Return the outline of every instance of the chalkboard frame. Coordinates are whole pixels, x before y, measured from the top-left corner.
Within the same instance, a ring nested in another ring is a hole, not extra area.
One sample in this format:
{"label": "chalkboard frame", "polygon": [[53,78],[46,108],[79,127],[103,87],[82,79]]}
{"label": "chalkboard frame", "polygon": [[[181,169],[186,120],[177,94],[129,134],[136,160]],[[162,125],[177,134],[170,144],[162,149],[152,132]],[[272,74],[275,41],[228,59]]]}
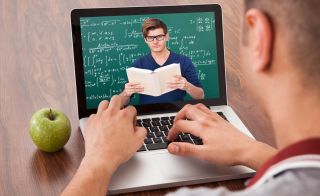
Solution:
{"label": "chalkboard frame", "polygon": [[100,8],[78,9],[71,10],[71,19],[72,33],[74,56],[75,71],[77,95],[78,107],[78,112],[79,118],[87,117],[91,114],[96,112],[97,109],[87,109],[86,104],[84,70],[84,66],[82,53],[82,49],[80,25],[80,17],[108,16],[137,15],[146,14],[157,14],[180,13],[205,12],[214,12],[215,16],[216,41],[217,47],[218,76],[219,78],[219,98],[212,99],[192,100],[167,103],[140,105],[135,106],[139,115],[172,112],[177,111],[187,104],[191,104],[202,103],[208,106],[223,105],[227,105],[225,69],[224,56],[223,38],[222,17],[222,13],[220,5],[216,4],[204,4],[200,5],[190,5],[168,6],[140,7],[110,8]]}

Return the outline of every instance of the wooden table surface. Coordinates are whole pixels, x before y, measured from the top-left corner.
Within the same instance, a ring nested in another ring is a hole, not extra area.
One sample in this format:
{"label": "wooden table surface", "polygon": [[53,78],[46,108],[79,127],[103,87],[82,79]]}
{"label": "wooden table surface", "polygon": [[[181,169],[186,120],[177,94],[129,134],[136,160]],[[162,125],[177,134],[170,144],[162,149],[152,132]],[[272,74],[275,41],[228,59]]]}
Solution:
{"label": "wooden table surface", "polygon": [[[229,103],[258,140],[272,144],[273,139],[271,134],[272,128],[264,113],[256,108],[249,93],[246,89],[246,82],[239,65],[240,61],[239,52],[239,44],[243,3],[239,0],[218,1],[210,0],[200,0],[196,2],[186,1],[176,1],[162,0],[154,1],[142,0],[138,1],[122,0],[113,1],[109,0],[48,0],[44,1],[34,0],[19,1],[15,0],[0,0],[0,7],[0,195],[59,195],[76,171],[84,154],[84,142],[78,127],[77,105],[74,70],[70,17],[71,10],[76,8],[105,7],[145,6],[154,5],[173,5],[199,3],[219,3],[223,8],[224,37],[227,72],[228,97]],[[33,113],[43,107],[53,107],[63,110],[70,119],[72,124],[72,136],[62,151],[50,154],[39,151],[31,141],[28,131],[29,121]],[[225,186],[232,190],[238,190],[244,188],[242,179],[201,185],[209,187]],[[162,195],[167,192],[176,189],[160,189],[162,190],[149,191],[127,194],[128,195]]]}

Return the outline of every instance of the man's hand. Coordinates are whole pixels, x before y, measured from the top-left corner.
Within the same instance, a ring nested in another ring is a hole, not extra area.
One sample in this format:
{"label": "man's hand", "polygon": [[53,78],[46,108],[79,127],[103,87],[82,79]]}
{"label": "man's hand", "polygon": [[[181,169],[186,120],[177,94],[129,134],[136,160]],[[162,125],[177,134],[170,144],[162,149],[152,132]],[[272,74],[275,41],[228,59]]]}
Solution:
{"label": "man's hand", "polygon": [[[75,175],[69,184],[62,193],[63,196],[70,195],[105,195],[110,181],[111,177],[120,164],[125,162],[132,157],[135,152],[140,148],[146,135],[146,129],[144,128],[135,126],[136,116],[136,111],[134,107],[130,106],[123,109],[123,101],[119,95],[117,95],[112,97],[110,103],[107,101],[102,101],[99,105],[97,113],[90,116],[85,127],[85,155]],[[122,142],[124,138],[126,142]]]}
{"label": "man's hand", "polygon": [[[97,113],[90,116],[85,128],[85,157],[92,161],[113,162],[116,167],[122,163],[127,161],[141,146],[146,135],[146,129],[142,127],[136,127],[136,110],[132,105],[122,109],[123,105],[120,96],[112,96],[110,103],[107,101],[102,101],[99,105]],[[124,138],[127,142],[122,142]]]}
{"label": "man's hand", "polygon": [[129,83],[131,82],[127,83],[126,82],[125,87],[124,92],[123,92],[125,96],[129,97],[133,94],[135,93],[142,92],[144,91],[144,87],[140,84],[142,83],[137,82],[133,82]]}
{"label": "man's hand", "polygon": [[182,76],[178,75],[175,75],[173,79],[174,80],[172,80],[167,83],[169,88],[176,89],[178,89],[186,91],[188,88],[188,84],[189,84],[187,80]]}
{"label": "man's hand", "polygon": [[259,168],[261,164],[272,156],[277,151],[269,146],[256,141],[246,136],[217,114],[209,110],[208,108],[201,104],[195,105],[187,105],[177,114],[172,128],[169,132],[168,139],[172,141],[175,139],[180,132],[186,132],[202,138],[203,145],[194,145],[189,143],[179,142],[172,142],[168,147],[168,151],[173,154],[185,156],[191,156],[217,164],[227,166],[237,165],[241,164],[255,169]]}

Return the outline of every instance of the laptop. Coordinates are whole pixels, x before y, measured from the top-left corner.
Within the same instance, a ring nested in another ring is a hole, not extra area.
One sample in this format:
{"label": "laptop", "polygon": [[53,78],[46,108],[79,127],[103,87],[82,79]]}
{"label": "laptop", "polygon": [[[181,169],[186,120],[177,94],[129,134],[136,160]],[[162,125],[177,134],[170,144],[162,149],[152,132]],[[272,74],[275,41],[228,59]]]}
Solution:
{"label": "laptop", "polygon": [[[204,5],[192,5],[141,7],[79,9],[72,10],[71,16],[74,56],[79,121],[82,134],[86,134],[84,128],[88,117],[91,113],[96,113],[99,102],[103,100],[109,100],[114,95],[122,92],[127,81],[126,69],[130,67],[135,60],[142,56],[149,54],[149,50],[144,41],[141,31],[142,24],[148,18],[158,18],[166,23],[170,39],[167,43],[167,47],[172,51],[189,57],[194,64],[197,75],[205,94],[203,99],[194,99],[187,95],[179,101],[143,104],[139,103],[139,94],[135,94],[129,102],[137,108],[137,125],[146,127],[148,133],[144,144],[132,158],[120,167],[113,176],[109,185],[108,194],[115,194],[211,182],[252,177],[255,171],[243,166],[223,167],[189,157],[182,157],[169,154],[166,148],[168,144],[166,137],[176,114],[184,105],[202,103],[231,123],[248,136],[254,138],[227,102],[223,39],[222,17],[221,8],[218,4],[206,4]],[[197,145],[202,145],[202,139],[186,133],[181,133],[176,140],[183,142],[187,142]],[[127,138],[124,138],[121,142],[125,142]]]}

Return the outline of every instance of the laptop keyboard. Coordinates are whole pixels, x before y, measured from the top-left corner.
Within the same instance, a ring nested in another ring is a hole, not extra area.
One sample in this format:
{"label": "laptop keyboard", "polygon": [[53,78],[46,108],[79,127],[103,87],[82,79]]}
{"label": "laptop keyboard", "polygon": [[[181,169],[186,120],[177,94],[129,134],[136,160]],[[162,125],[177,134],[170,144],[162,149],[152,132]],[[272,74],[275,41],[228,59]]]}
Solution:
{"label": "laptop keyboard", "polygon": [[[145,140],[144,138],[144,143],[138,151],[148,151],[162,149],[166,149],[168,145],[170,142],[167,138],[169,131],[172,127],[175,116],[167,116],[163,117],[151,118],[138,119],[136,123],[137,123],[137,126],[144,127],[147,129],[147,134]],[[201,138],[200,138],[188,133],[180,133],[177,137],[175,141],[176,142],[186,142],[197,145],[201,145],[203,144]],[[226,120],[228,119],[223,115],[223,113],[222,112],[217,112],[220,116]]]}

